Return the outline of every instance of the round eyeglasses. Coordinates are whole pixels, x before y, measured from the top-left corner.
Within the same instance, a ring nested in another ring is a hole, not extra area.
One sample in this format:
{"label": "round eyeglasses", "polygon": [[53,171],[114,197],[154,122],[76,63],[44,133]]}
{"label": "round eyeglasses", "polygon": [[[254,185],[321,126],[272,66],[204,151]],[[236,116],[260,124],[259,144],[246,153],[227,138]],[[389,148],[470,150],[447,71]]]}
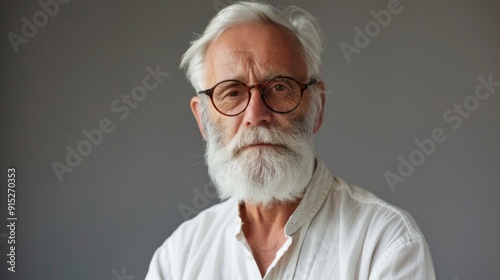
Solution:
{"label": "round eyeglasses", "polygon": [[259,89],[261,97],[264,103],[271,111],[282,114],[291,112],[297,108],[300,103],[304,91],[310,86],[318,82],[317,80],[313,79],[306,84],[300,82],[290,77],[276,77],[266,82],[262,85],[257,84],[252,86],[249,86],[238,80],[225,80],[218,83],[210,89],[203,90],[198,92],[200,94],[205,94],[209,96],[213,105],[217,111],[226,116],[235,116],[243,112],[248,106],[251,96],[251,89],[255,88]]}

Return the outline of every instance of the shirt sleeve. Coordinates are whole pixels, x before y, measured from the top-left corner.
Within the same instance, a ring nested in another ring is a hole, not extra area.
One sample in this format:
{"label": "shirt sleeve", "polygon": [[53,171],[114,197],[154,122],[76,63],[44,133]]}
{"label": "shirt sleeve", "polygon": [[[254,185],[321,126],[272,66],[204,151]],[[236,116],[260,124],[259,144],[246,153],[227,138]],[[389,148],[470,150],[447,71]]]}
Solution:
{"label": "shirt sleeve", "polygon": [[145,280],[173,280],[171,273],[171,261],[168,252],[166,244],[161,245],[155,252],[152,258],[147,275],[146,274]]}
{"label": "shirt sleeve", "polygon": [[432,260],[429,249],[425,240],[423,237],[413,238],[406,236],[402,236],[387,248],[386,248],[376,264],[369,278],[371,280],[389,279],[408,280],[435,280],[435,274]]}

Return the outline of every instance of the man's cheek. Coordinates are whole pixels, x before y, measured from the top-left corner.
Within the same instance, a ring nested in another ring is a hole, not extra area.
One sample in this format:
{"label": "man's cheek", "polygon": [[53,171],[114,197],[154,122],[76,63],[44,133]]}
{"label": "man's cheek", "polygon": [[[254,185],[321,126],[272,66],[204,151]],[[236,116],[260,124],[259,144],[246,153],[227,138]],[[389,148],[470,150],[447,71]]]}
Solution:
{"label": "man's cheek", "polygon": [[220,119],[216,125],[219,132],[223,137],[224,141],[225,145],[226,144],[230,143],[231,140],[235,138],[237,134],[242,132],[240,130],[244,129],[244,127],[242,126],[238,126],[237,120],[238,116],[232,117],[225,117],[224,115],[224,119]]}
{"label": "man's cheek", "polygon": [[230,142],[233,137],[233,135],[229,135],[228,130],[229,132],[228,126],[219,121],[215,121],[215,122],[211,124],[212,128],[208,136],[210,140],[212,137],[214,141],[220,146],[227,146]]}

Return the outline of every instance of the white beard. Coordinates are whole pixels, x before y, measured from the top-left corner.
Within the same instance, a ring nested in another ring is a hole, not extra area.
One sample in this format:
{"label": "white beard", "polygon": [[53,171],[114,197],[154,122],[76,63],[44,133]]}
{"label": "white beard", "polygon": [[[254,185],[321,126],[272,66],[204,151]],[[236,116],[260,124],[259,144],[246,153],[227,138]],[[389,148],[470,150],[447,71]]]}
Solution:
{"label": "white beard", "polygon": [[[240,130],[228,143],[224,143],[223,128],[213,124],[205,118],[205,127],[208,135],[207,148],[205,154],[209,174],[218,191],[220,199],[234,198],[241,202],[245,202],[267,206],[278,203],[295,201],[302,196],[312,176],[314,165],[314,150],[312,142],[311,121],[297,120],[290,124],[291,129],[283,129],[278,127],[256,126]],[[272,143],[280,146],[270,146],[246,147],[256,143]]]}

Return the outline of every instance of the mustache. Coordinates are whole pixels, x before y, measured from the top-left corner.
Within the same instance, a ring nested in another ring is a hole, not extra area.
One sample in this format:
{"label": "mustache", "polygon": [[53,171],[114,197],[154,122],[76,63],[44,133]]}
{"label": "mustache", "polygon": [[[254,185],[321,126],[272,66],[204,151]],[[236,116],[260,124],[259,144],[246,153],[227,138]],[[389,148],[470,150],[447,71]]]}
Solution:
{"label": "mustache", "polygon": [[236,134],[234,138],[229,142],[228,149],[234,155],[238,155],[244,149],[253,145],[270,145],[285,149],[288,152],[295,152],[296,145],[294,143],[299,138],[301,133],[296,129],[284,129],[279,127],[254,126],[245,129]]}

